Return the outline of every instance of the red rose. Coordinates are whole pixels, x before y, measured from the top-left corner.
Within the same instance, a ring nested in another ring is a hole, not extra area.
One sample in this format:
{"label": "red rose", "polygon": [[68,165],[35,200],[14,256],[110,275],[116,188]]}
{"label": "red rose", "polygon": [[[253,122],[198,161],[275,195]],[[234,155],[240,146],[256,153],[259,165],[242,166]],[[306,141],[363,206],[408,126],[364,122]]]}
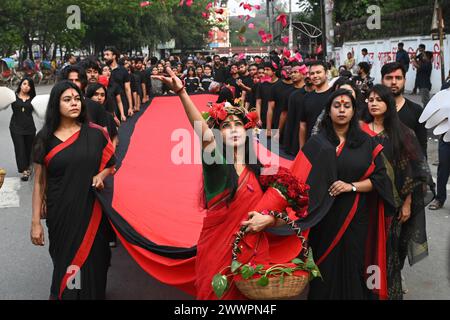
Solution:
{"label": "red rose", "polygon": [[216,120],[216,122],[219,122],[220,119],[221,121],[225,120],[228,114],[224,107],[224,106],[223,102],[222,104],[213,104],[210,111],[210,116]]}

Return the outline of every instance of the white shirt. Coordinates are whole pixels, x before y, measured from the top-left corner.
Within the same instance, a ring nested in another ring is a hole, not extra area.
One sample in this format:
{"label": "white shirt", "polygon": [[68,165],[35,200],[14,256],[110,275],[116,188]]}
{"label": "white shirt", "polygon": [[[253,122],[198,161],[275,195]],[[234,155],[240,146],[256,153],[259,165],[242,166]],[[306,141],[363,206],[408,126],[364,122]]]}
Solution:
{"label": "white shirt", "polygon": [[363,56],[360,62],[366,62],[370,64],[371,66],[372,64],[372,60],[371,62],[370,57],[368,54],[365,56]]}

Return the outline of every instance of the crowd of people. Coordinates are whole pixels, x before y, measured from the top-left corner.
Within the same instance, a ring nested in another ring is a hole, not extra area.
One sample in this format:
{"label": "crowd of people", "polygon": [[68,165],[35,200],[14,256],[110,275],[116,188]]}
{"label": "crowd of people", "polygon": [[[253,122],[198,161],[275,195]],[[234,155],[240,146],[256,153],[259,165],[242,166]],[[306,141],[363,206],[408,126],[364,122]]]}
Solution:
{"label": "crowd of people", "polygon": [[[257,116],[256,124],[267,137],[280,143],[282,151],[295,159],[291,170],[294,175],[305,177],[310,185],[310,199],[309,218],[298,222],[310,228],[309,242],[317,259],[323,278],[311,282],[309,297],[313,299],[402,299],[404,292],[401,277],[401,271],[407,256],[411,265],[428,255],[425,225],[425,207],[429,201],[425,187],[434,188],[427,162],[427,131],[418,121],[423,108],[404,96],[407,67],[401,60],[384,65],[381,71],[381,85],[372,83],[370,58],[357,64],[351,55],[337,71],[334,62],[304,61],[299,54],[272,51],[267,56],[250,58],[234,55],[231,59],[217,55],[200,60],[193,57],[182,58],[174,56],[162,60],[122,55],[116,48],[106,48],[101,61],[91,57],[78,62],[71,56],[61,70],[59,81],[52,90],[43,129],[37,134],[31,115],[32,109],[31,101],[35,95],[33,80],[26,77],[19,86],[11,126],[18,168],[23,180],[28,180],[34,162],[33,218],[31,236],[34,245],[44,245],[44,233],[41,220],[44,216],[49,229],[50,253],[54,266],[51,290],[51,299],[101,299],[105,297],[106,279],[110,256],[111,229],[95,197],[94,189],[103,189],[105,178],[114,173],[115,149],[121,124],[141,111],[142,106],[155,96],[178,95],[191,122],[204,121],[203,131],[207,131],[208,125],[189,96],[204,93],[217,94],[216,104],[227,103],[227,117],[215,123],[232,149],[249,148],[246,139],[226,139],[231,134],[245,136],[248,112],[255,111]],[[247,159],[235,158],[232,168],[203,164],[205,189],[205,207],[210,214],[216,209],[217,194],[227,200],[229,206],[220,209],[229,217],[237,207],[242,216],[230,218],[237,229],[244,219],[249,230],[257,232],[284,224],[258,212],[248,215],[252,206],[244,205],[246,197],[263,197],[263,189],[251,195],[237,188],[240,177],[249,175],[257,183],[263,166],[249,164]],[[386,284],[372,291],[366,285],[368,261],[381,267]],[[80,290],[66,290],[65,282],[70,275],[66,268],[71,265],[79,265],[84,274]],[[210,261],[211,237],[204,239],[205,229],[199,241],[198,264],[205,265]],[[211,278],[198,275],[198,298],[212,298]],[[203,148],[215,149],[215,140],[204,142]],[[242,298],[239,294],[231,292],[228,298]],[[418,88],[423,90],[420,78]]]}

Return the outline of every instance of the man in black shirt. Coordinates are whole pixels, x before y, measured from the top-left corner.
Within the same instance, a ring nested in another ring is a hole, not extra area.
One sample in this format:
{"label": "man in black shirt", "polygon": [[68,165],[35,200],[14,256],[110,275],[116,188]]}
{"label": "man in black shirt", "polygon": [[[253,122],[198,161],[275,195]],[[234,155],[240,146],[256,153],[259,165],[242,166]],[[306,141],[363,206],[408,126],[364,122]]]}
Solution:
{"label": "man in black shirt", "polygon": [[310,137],[317,119],[324,109],[332,92],[332,88],[329,87],[327,76],[327,66],[323,61],[312,62],[310,69],[310,79],[315,88],[315,90],[309,93],[304,97],[303,102],[300,108],[300,150]]}
{"label": "man in black shirt", "polygon": [[118,59],[120,58],[120,54],[118,50],[114,48],[107,48],[104,52],[104,57],[106,64],[111,67],[111,74],[110,83],[112,82],[116,83],[119,87],[121,91],[121,96],[125,114],[127,114],[130,118],[133,114],[133,103],[131,89],[130,76],[127,70],[122,66],[118,66]]}
{"label": "man in black shirt", "polygon": [[[272,88],[277,82],[281,81],[276,74],[276,69],[272,63],[273,62],[266,62],[264,65],[264,69],[265,77],[261,79],[260,83],[256,89],[256,111],[259,117],[260,125],[261,123],[262,128],[266,128],[268,105],[271,96],[271,92]],[[270,138],[271,132],[267,131],[267,134]]]}
{"label": "man in black shirt", "polygon": [[419,93],[422,97],[422,103],[424,108],[427,105],[430,99],[430,92],[432,85],[430,80],[432,71],[432,64],[431,62],[433,54],[428,51],[423,54],[422,58],[419,62],[417,61],[413,61],[414,66],[417,68],[416,82],[416,86],[419,90]]}
{"label": "man in black shirt", "polygon": [[243,102],[244,107],[245,103],[251,94],[253,85],[253,78],[249,71],[248,70],[248,66],[245,60],[241,60],[238,64],[238,68],[239,78],[236,82],[241,91],[241,98]]}
{"label": "man in black shirt", "polygon": [[293,83],[294,91],[290,95],[288,99],[288,109],[286,125],[284,131],[283,146],[285,150],[288,154],[295,155],[299,152],[299,139],[300,117],[300,108],[302,104],[302,101],[307,92],[305,89],[305,81],[306,71],[304,74],[300,65],[294,65],[291,70],[291,78]]}
{"label": "man in black shirt", "polygon": [[406,71],[402,64],[396,62],[390,63],[383,66],[381,70],[382,78],[382,84],[390,88],[395,98],[399,117],[402,123],[414,131],[420,145],[425,156],[427,156],[427,132],[424,123],[419,123],[419,119],[423,109],[421,106],[405,98],[403,94],[404,94],[406,78],[405,79]]}
{"label": "man in black shirt", "polygon": [[237,80],[239,79],[239,74],[238,69],[239,71],[237,64],[234,64],[234,63],[230,65],[230,74],[229,72],[230,77],[225,81],[226,83],[232,85],[235,89],[235,98],[240,98],[241,96],[242,91],[238,84]]}
{"label": "man in black shirt", "polygon": [[398,42],[398,50],[396,54],[396,62],[398,62],[404,66],[407,73],[409,69],[410,61],[409,54],[404,49],[404,43],[400,42],[399,44]]}
{"label": "man in black shirt", "polygon": [[[249,71],[248,82],[244,82],[244,85],[251,89],[247,93],[246,91],[245,99],[245,103],[244,105],[247,110],[251,110],[256,108],[256,88],[259,83],[258,66],[255,64],[253,64],[249,66],[248,71]],[[264,74],[264,70],[262,67],[261,71],[262,77]]]}
{"label": "man in black shirt", "polygon": [[[89,120],[94,123],[106,129],[107,125],[107,116],[105,108],[99,104],[91,100],[92,99],[85,98],[86,107]],[[61,80],[67,80],[72,82],[78,86],[84,94],[87,84],[87,78],[86,74],[83,69],[77,66],[68,66],[63,71]]]}
{"label": "man in black shirt", "polygon": [[223,64],[219,55],[215,55],[214,57],[213,76],[215,81],[223,84],[228,77],[227,70]]}
{"label": "man in black shirt", "polygon": [[283,138],[282,135],[284,127],[286,120],[288,108],[288,99],[290,95],[295,89],[292,82],[290,73],[291,73],[291,65],[285,65],[282,69],[282,80],[273,86],[271,92],[271,96],[269,100],[268,108],[267,121],[267,130],[269,131],[272,129],[279,129],[276,135],[273,135],[275,139],[279,140]]}

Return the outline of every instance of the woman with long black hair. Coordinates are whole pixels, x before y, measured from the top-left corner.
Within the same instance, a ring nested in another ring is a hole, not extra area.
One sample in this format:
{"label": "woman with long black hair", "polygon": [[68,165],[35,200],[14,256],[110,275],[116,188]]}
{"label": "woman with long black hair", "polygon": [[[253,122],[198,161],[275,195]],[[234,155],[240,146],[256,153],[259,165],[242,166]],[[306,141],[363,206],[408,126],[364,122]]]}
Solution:
{"label": "woman with long black hair", "polygon": [[110,99],[109,92],[106,87],[99,83],[89,85],[86,89],[86,97],[98,103],[104,107],[107,112],[107,121],[106,125],[110,138],[116,148],[118,141],[118,137],[117,122],[115,116],[115,111],[114,113],[115,108],[114,104]]}
{"label": "woman with long black hair", "polygon": [[[381,232],[370,232],[383,222],[385,212],[381,207],[389,208],[393,205],[391,188],[380,153],[384,149],[360,129],[356,114],[357,110],[355,99],[349,90],[340,89],[332,94],[326,106],[320,132],[310,138],[297,156],[291,169],[294,174],[301,177],[311,186],[308,216],[298,224],[303,228],[310,227],[309,242],[323,278],[313,280],[310,285],[309,298],[314,300],[369,299],[374,292],[379,298],[386,298],[386,275],[383,252],[376,249],[386,247]],[[370,198],[378,195],[383,201],[373,221],[369,214]],[[369,286],[367,280],[372,273],[368,266],[379,265],[377,286]],[[378,252],[376,256],[371,255]]]}
{"label": "woman with long black hair", "polygon": [[367,120],[361,124],[362,129],[370,135],[379,143],[384,146],[384,160],[389,178],[392,182],[395,200],[398,208],[394,217],[388,221],[388,268],[389,299],[402,299],[403,295],[401,272],[407,255],[411,266],[428,255],[428,249],[425,222],[425,207],[430,199],[425,199],[424,191],[427,184],[433,186],[431,175],[426,159],[422,152],[415,134],[399,120],[395,100],[390,89],[382,85],[376,85],[369,91]]}
{"label": "woman with long black hair", "polygon": [[[254,211],[264,194],[258,178],[261,174],[262,166],[255,153],[250,129],[256,125],[257,117],[256,113],[248,114],[244,108],[232,106],[228,104],[213,104],[207,122],[190,98],[182,82],[171,69],[167,68],[168,76],[153,76],[153,78],[160,80],[179,96],[187,116],[196,133],[202,140],[203,189],[201,193],[202,204],[207,211],[197,246],[195,283],[197,294],[197,299],[217,299],[211,284],[214,276],[229,265],[232,259],[231,246],[238,231],[244,225],[249,232],[255,232],[246,237],[241,251],[245,257],[239,257],[244,261],[251,261],[257,264],[269,260],[269,240],[265,233],[260,231],[284,222],[271,216]],[[301,250],[298,239],[294,236],[279,237],[279,241],[298,241],[285,246],[279,246],[277,254],[289,261],[298,255]],[[221,299],[246,299],[233,282]],[[287,205],[287,200],[278,195],[278,200],[270,204],[277,208],[264,208],[283,212]]]}
{"label": "woman with long black hair", "polygon": [[36,95],[34,83],[31,78],[24,78],[20,82],[16,91],[16,101],[11,106],[13,113],[10,123],[10,132],[13,141],[18,171],[21,175],[21,181],[28,181],[31,171],[31,154],[33,142],[36,134],[36,129],[32,114],[33,108],[31,102]]}
{"label": "woman with long black hair", "polygon": [[51,92],[43,128],[36,137],[33,149],[33,157],[36,176],[33,190],[31,240],[34,245],[44,246],[44,232],[41,222],[42,215],[45,214],[50,246],[49,251],[54,267],[52,279],[50,299],[105,299],[107,272],[110,260],[110,252],[107,236],[107,221],[95,196],[95,189],[103,189],[104,179],[113,172],[115,161],[113,145],[104,129],[87,121],[87,110],[81,90],[74,84],[68,81],[63,81],[55,85]]}

